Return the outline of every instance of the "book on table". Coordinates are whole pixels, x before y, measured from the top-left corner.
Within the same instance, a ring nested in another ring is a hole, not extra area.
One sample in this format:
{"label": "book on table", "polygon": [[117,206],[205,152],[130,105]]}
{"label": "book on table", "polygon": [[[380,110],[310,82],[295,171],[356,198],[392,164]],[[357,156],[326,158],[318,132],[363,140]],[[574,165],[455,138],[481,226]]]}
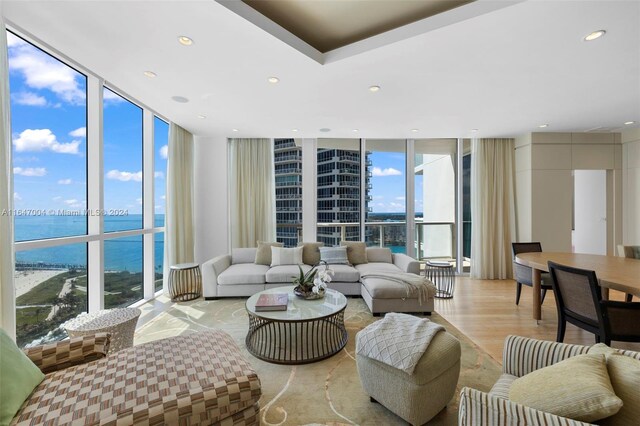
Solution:
{"label": "book on table", "polygon": [[284,293],[275,293],[273,294],[262,294],[258,299],[255,305],[255,312],[266,311],[286,311],[288,303],[288,294]]}

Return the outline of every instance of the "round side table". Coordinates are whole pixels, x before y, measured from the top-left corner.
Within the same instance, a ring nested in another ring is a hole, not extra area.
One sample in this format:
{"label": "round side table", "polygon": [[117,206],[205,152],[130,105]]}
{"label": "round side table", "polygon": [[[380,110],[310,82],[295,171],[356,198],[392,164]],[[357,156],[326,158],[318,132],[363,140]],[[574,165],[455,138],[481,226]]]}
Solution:
{"label": "round side table", "polygon": [[188,301],[199,298],[201,296],[202,288],[202,279],[199,265],[196,263],[184,263],[184,264],[171,265],[168,284],[169,288],[168,291],[172,302]]}
{"label": "round side table", "polygon": [[453,298],[455,283],[455,275],[453,267],[449,262],[443,261],[427,261],[425,268],[425,276],[434,283],[437,289],[435,296],[437,298]]}
{"label": "round side table", "polygon": [[135,328],[141,312],[138,308],[118,308],[116,309],[102,310],[90,313],[84,313],[79,315],[75,318],[66,322],[62,326],[70,337],[79,337],[104,332],[111,333],[111,341],[108,353],[113,353],[133,346]]}

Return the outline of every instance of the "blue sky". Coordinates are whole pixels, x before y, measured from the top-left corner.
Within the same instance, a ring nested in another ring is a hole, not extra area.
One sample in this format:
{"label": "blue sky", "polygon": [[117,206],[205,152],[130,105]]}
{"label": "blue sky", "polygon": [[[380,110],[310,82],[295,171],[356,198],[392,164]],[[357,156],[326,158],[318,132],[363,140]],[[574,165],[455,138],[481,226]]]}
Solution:
{"label": "blue sky", "polygon": [[[373,162],[370,170],[372,173],[371,181],[372,185],[372,189],[369,194],[372,196],[372,200],[369,204],[374,213],[406,212],[406,156],[404,153],[384,152],[374,152],[370,154],[369,158]],[[415,191],[417,195],[415,207],[416,212],[422,212],[422,176],[415,176]]]}
{"label": "blue sky", "polygon": [[[14,175],[14,197],[16,209],[53,209],[76,210],[86,208],[86,77],[73,69],[8,32]],[[123,209],[132,214],[142,213],[142,110],[110,91],[104,90],[104,173],[105,209]],[[156,118],[155,143],[155,204],[157,213],[164,213],[166,158],[166,148],[168,137],[168,125]]]}

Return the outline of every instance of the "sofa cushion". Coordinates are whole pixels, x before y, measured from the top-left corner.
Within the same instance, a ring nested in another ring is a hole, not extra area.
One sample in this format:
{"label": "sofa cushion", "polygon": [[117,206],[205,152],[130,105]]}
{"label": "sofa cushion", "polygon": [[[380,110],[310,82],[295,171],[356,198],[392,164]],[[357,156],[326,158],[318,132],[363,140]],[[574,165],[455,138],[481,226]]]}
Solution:
{"label": "sofa cushion", "polygon": [[391,263],[385,263],[377,262],[375,263],[371,262],[367,264],[356,265],[355,268],[359,271],[361,275],[380,273],[397,273],[402,272],[398,267]]}
{"label": "sofa cushion", "polygon": [[514,402],[556,415],[585,422],[592,422],[617,414],[624,402],[614,393],[608,373],[604,354],[585,354],[572,357],[547,367],[532,372],[514,381],[509,392],[509,399]]}
{"label": "sofa cushion", "polygon": [[518,377],[514,375],[506,374],[502,374],[493,386],[489,392],[489,394],[505,399],[509,399],[509,392],[511,387],[513,383]]}
{"label": "sofa cushion", "polygon": [[321,260],[326,262],[331,265],[338,264],[344,264],[348,265],[349,261],[347,255],[347,247],[320,247],[319,250],[320,250]]}
{"label": "sofa cushion", "polygon": [[372,262],[389,263],[389,264],[393,263],[392,253],[390,249],[385,247],[368,247],[366,251],[367,258],[368,262]]}
{"label": "sofa cushion", "polygon": [[347,247],[347,255],[349,262],[353,265],[363,264],[368,263],[367,257],[366,244],[363,242],[341,241],[339,245]]}
{"label": "sofa cushion", "polygon": [[256,248],[233,248],[231,258],[232,259],[231,264],[238,264],[255,263],[256,253]]}
{"label": "sofa cushion", "polygon": [[218,276],[218,285],[257,284],[266,284],[266,274],[269,269],[269,267],[262,265],[257,265],[253,263],[246,264],[238,264],[232,265],[224,271]]}
{"label": "sofa cushion", "polygon": [[302,247],[291,248],[275,247],[271,247],[272,252],[272,256],[271,267],[283,265],[298,265],[303,263],[302,255],[303,251]]}
{"label": "sofa cushion", "polygon": [[418,299],[418,292],[408,285],[396,281],[392,281],[384,278],[361,278],[362,284],[374,300],[375,299]]}
{"label": "sofa cushion", "polygon": [[270,266],[272,261],[271,254],[271,247],[282,247],[283,245],[282,243],[274,242],[266,242],[258,241],[257,244],[256,256],[254,261],[256,264]]}
{"label": "sofa cushion", "polygon": [[0,424],[5,425],[9,424],[21,407],[24,402],[38,385],[42,382],[45,376],[35,364],[20,350],[12,339],[8,336],[4,330],[0,329],[0,395],[2,399],[0,406]]}
{"label": "sofa cushion", "polygon": [[[334,274],[332,278],[332,282],[358,282],[360,278],[360,274],[357,269],[349,265],[330,265],[330,269],[334,271]],[[324,266],[319,266],[320,270],[322,270]]]}
{"label": "sofa cushion", "polygon": [[253,407],[261,397],[260,381],[255,371],[244,357],[231,336],[217,329],[163,339],[121,350],[105,358],[47,375],[23,407],[16,420],[16,425],[109,424],[233,424],[232,419],[224,420]]}
{"label": "sofa cushion", "polygon": [[311,265],[317,265],[321,260],[319,248],[324,246],[324,242],[298,242],[298,247],[303,246],[303,252],[302,256],[304,264]]}
{"label": "sofa cushion", "polygon": [[[266,283],[292,283],[293,279],[299,276],[300,272],[298,265],[283,265],[271,267],[266,273]],[[300,266],[305,274],[313,267],[304,264]]]}

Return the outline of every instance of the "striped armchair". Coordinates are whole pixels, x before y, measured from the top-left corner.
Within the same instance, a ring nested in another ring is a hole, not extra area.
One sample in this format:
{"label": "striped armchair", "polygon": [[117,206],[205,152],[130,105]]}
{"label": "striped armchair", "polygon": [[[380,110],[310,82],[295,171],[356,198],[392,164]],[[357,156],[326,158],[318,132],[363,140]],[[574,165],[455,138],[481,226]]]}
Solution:
{"label": "striped armchair", "polygon": [[[509,388],[514,380],[531,372],[574,356],[587,353],[589,346],[576,345],[537,340],[518,336],[507,336],[503,352],[503,373],[489,393],[465,387],[461,390],[458,421],[458,426],[476,426],[481,425],[502,426],[510,425],[545,426],[585,426],[590,424],[543,412],[508,400]],[[640,360],[640,352],[618,350],[622,354]]]}

